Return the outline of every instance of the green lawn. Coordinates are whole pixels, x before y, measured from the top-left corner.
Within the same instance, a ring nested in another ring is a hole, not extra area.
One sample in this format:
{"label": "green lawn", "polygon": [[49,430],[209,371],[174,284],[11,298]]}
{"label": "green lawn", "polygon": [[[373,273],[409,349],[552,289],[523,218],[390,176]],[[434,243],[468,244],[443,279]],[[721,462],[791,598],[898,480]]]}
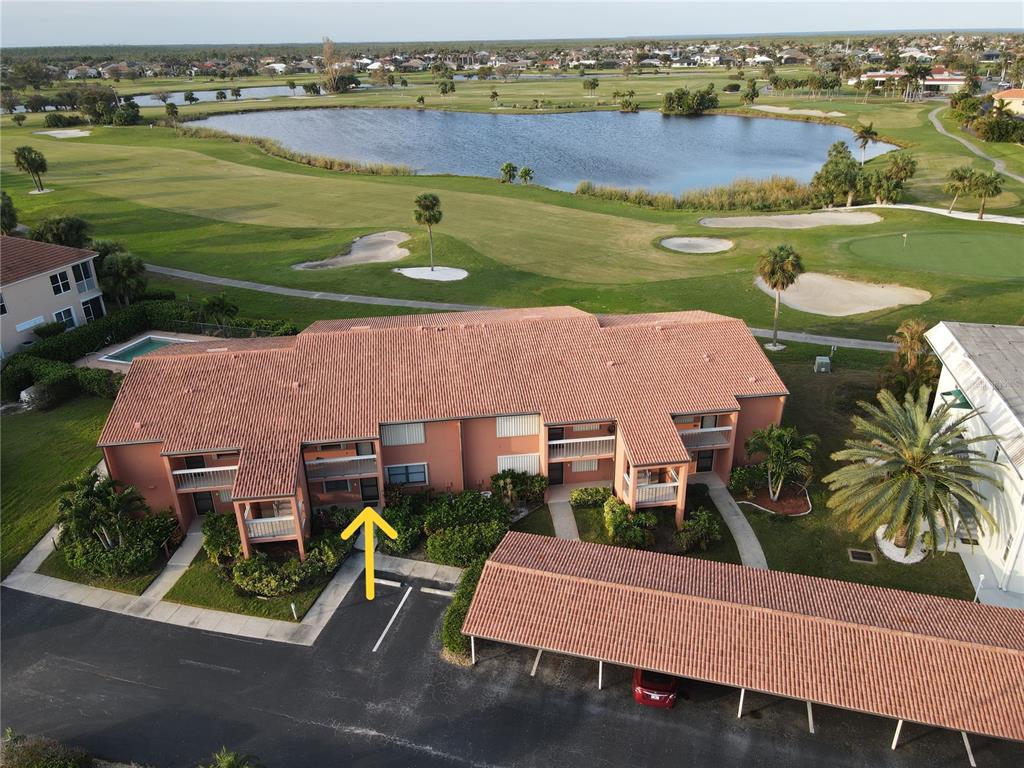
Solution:
{"label": "green lawn", "polygon": [[[76,212],[91,219],[98,237],[120,239],[147,261],[190,270],[306,289],[500,306],[570,304],[594,311],[633,312],[699,308],[735,315],[761,327],[771,322],[772,300],[751,286],[756,256],[766,247],[787,241],[801,253],[807,268],[869,281],[897,282],[929,291],[933,298],[921,305],[835,319],[783,309],[782,328],[883,339],[905,317],[1016,323],[1024,286],[1024,264],[1015,255],[1022,238],[1011,225],[981,224],[898,210],[881,210],[884,221],[876,225],[781,231],[759,228],[727,231],[737,246],[724,254],[691,256],[668,252],[656,245],[665,235],[720,234],[697,223],[704,213],[646,209],[529,186],[499,184],[496,179],[444,176],[375,177],[340,174],[269,157],[254,146],[223,139],[188,139],[167,128],[97,128],[89,138],[60,141],[3,123],[3,139],[37,145],[49,158],[51,195],[28,197],[28,178],[15,172],[8,156],[3,157],[4,182],[26,222],[51,213]],[[991,165],[935,131],[926,118],[932,106],[876,100],[866,104],[847,96],[828,102],[778,96],[763,102],[844,112],[836,121],[851,126],[872,121],[881,134],[908,145],[920,164],[906,199],[944,205],[941,187],[947,169],[957,164]],[[471,277],[457,283],[415,282],[393,272],[394,264],[375,264],[312,272],[292,270],[292,264],[342,253],[357,235],[394,228],[411,234],[407,266],[427,263],[427,239],[411,220],[412,199],[423,190],[441,196],[446,217],[435,233],[438,262],[467,269]],[[395,310],[229,291],[246,313],[294,319],[302,325],[318,317],[370,314]],[[572,79],[501,84],[467,83],[442,107],[456,109],[490,109],[489,89],[516,95],[550,90],[563,99],[582,86]],[[692,73],[634,78],[645,106],[657,106],[657,93],[669,85],[696,84],[725,74]],[[333,97],[331,103],[400,106],[423,86]],[[992,212],[1024,212],[1024,185],[1008,182],[1004,193],[990,202]],[[176,285],[197,297],[214,289]],[[298,102],[286,99],[260,105],[293,106]],[[978,202],[966,198],[959,207],[969,210]],[[1012,156],[1015,149],[999,147],[1000,156]],[[601,91],[588,108],[600,107]]]}
{"label": "green lawn", "polygon": [[[821,443],[816,455],[815,479],[811,487],[813,511],[805,517],[776,516],[741,505],[765,552],[769,566],[774,569],[965,599],[972,598],[973,590],[961,559],[955,554],[933,556],[918,564],[906,565],[889,561],[878,553],[871,538],[866,539],[852,532],[844,520],[826,507],[827,493],[819,479],[837,466],[828,456],[840,448],[851,431],[850,418],[857,409],[857,400],[873,400],[876,391],[879,366],[885,357],[875,354],[873,365],[869,353],[836,358],[836,373],[815,375],[810,368],[814,347],[791,345],[790,358],[775,365],[790,391],[783,422],[819,435]],[[847,557],[850,547],[876,551],[876,564],[853,563]]]}
{"label": "green lawn", "polygon": [[53,525],[57,516],[58,486],[98,462],[102,457],[96,446],[96,441],[111,405],[110,401],[88,397],[80,397],[49,410],[10,414],[0,417],[3,447],[0,453],[0,474],[2,478],[2,513],[0,525],[2,576],[6,577],[9,572]]}
{"label": "green lawn", "polygon": [[186,571],[165,597],[166,601],[284,621],[294,621],[290,603],[294,603],[300,621],[326,586],[326,581],[304,588],[290,595],[266,599],[237,595],[233,584],[220,577],[215,566],[210,562],[205,552],[201,551]]}
{"label": "green lawn", "polygon": [[610,545],[611,543],[604,526],[603,513],[602,508],[582,508],[573,510],[581,540],[601,544]]}
{"label": "green lawn", "polygon": [[548,536],[555,536],[554,526],[547,505],[542,505],[512,526],[512,530],[529,533]]}
{"label": "green lawn", "polygon": [[36,571],[41,574],[94,587],[117,591],[133,595],[141,595],[149,585],[160,573],[166,565],[166,558],[161,557],[153,567],[145,573],[134,577],[120,578],[93,576],[76,571],[67,565],[62,553],[54,550],[43,562]]}

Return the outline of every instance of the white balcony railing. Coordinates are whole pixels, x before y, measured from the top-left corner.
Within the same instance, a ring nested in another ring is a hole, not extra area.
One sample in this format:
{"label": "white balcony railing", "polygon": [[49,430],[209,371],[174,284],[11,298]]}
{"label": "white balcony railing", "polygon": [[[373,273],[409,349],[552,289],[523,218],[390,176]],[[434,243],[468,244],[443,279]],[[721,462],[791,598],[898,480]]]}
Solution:
{"label": "white balcony railing", "polygon": [[312,460],[305,463],[308,480],[338,479],[377,474],[377,468],[376,455],[361,455],[359,456],[352,456]]}
{"label": "white balcony railing", "polygon": [[698,450],[724,448],[730,446],[732,427],[730,426],[693,429],[687,429],[678,431],[684,445],[688,449]]}
{"label": "white balcony railing", "polygon": [[294,515],[267,518],[245,519],[248,535],[250,540],[289,536],[294,536],[296,532]]}
{"label": "white balcony railing", "polygon": [[670,483],[662,483],[643,485],[638,485],[636,491],[636,502],[638,506],[645,505],[674,504],[677,499],[679,482],[672,482]]}
{"label": "white balcony railing", "polygon": [[581,438],[555,440],[549,441],[549,460],[588,458],[614,455],[615,439],[613,435],[603,437]]}
{"label": "white balcony railing", "polygon": [[96,282],[94,277],[89,277],[76,283],[76,286],[78,293],[84,293],[91,292],[96,290]]}
{"label": "white balcony railing", "polygon": [[234,482],[237,466],[174,470],[173,474],[176,490],[180,492],[217,489],[230,489]]}

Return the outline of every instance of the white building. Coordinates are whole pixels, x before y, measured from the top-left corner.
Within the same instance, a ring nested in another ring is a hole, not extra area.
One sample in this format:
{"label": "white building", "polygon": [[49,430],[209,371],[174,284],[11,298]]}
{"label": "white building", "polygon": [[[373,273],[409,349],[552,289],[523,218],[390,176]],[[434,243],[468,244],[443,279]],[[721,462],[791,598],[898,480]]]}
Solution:
{"label": "white building", "polygon": [[977,489],[984,496],[997,524],[997,529],[980,532],[958,530],[956,545],[976,589],[982,576],[979,600],[1024,609],[1024,438],[1024,327],[947,322],[942,322],[928,331],[925,337],[943,365],[937,389],[936,402],[951,401],[964,408],[977,408],[981,413],[967,424],[969,435],[993,434],[997,441],[978,445],[999,464],[1002,485],[1000,490],[987,482]]}

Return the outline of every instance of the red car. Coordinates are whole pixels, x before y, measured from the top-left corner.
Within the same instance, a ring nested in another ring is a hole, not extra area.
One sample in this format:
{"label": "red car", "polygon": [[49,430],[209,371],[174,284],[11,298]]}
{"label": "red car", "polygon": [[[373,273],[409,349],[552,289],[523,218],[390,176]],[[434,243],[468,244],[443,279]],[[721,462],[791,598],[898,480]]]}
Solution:
{"label": "red car", "polygon": [[679,688],[679,678],[656,672],[635,669],[633,675],[633,696],[636,701],[646,706],[658,708],[672,708],[676,702]]}

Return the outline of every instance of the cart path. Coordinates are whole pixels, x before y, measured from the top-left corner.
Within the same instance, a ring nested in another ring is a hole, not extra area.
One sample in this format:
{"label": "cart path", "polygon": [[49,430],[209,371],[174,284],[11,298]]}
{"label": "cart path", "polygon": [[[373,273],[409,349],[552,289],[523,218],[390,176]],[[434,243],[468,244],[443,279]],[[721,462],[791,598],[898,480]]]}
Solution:
{"label": "cart path", "polygon": [[[146,263],[146,269],[153,273],[197,282],[296,297],[341,302],[424,309],[435,311],[461,311],[501,309],[493,306],[435,302],[384,297],[303,290],[188,271]],[[855,349],[864,349],[882,352],[895,351],[895,345],[887,342],[865,340],[780,330],[778,335],[781,340]],[[751,333],[756,337],[770,338],[772,333],[770,329],[751,328]]]}
{"label": "cart path", "polygon": [[938,132],[959,142],[974,154],[993,163],[994,169],[998,172],[1021,183],[1024,183],[1024,177],[1016,174],[1008,170],[1004,160],[991,157],[973,144],[964,138],[948,131],[941,123],[938,118],[939,112],[946,108],[946,104],[931,111],[928,116],[930,121]]}

